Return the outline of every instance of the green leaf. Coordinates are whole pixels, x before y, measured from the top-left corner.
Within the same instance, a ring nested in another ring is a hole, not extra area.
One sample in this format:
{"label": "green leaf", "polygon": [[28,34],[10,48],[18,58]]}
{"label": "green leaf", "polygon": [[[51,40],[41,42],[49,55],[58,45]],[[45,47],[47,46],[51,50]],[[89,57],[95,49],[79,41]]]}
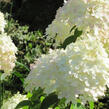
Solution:
{"label": "green leaf", "polygon": [[70,109],[86,109],[79,103],[75,104],[71,104],[71,105]]}
{"label": "green leaf", "polygon": [[59,107],[55,107],[55,109],[61,109]]}
{"label": "green leaf", "polygon": [[40,99],[40,98],[43,94],[43,91],[40,87],[38,90],[34,90],[33,93],[33,94],[31,98],[32,101],[38,101],[39,103]]}
{"label": "green leaf", "polygon": [[17,61],[16,64],[16,65],[21,67],[27,70],[28,71],[30,71],[30,69],[25,65]]}
{"label": "green leaf", "polygon": [[29,48],[33,49],[32,48],[32,43],[30,43],[28,44]]}
{"label": "green leaf", "polygon": [[72,27],[70,31],[70,34],[76,27],[76,25]]}
{"label": "green leaf", "polygon": [[36,104],[32,105],[30,109],[40,109],[40,103],[38,104],[34,103]]}
{"label": "green leaf", "polygon": [[14,74],[15,75],[20,78],[24,76],[20,73],[18,72],[13,72]]}
{"label": "green leaf", "polygon": [[29,106],[25,106],[21,109],[29,109]]}
{"label": "green leaf", "polygon": [[23,74],[22,74],[18,72],[13,72],[14,75],[20,79],[23,84],[24,80]]}
{"label": "green leaf", "polygon": [[27,100],[23,100],[25,101],[20,102],[16,107],[15,109],[18,109],[26,106],[30,106],[31,105],[31,101]]}
{"label": "green leaf", "polygon": [[46,97],[42,96],[40,98],[41,104],[45,98]]}
{"label": "green leaf", "polygon": [[48,109],[51,105],[55,104],[58,100],[58,98],[56,94],[55,93],[51,93],[53,94],[48,95],[43,101],[41,104],[41,108],[39,109]]}
{"label": "green leaf", "polygon": [[72,103],[70,109],[74,109],[74,105]]}
{"label": "green leaf", "polygon": [[61,47],[62,48],[64,48],[64,50],[67,46],[68,45],[71,43],[76,41],[77,37],[79,37],[82,33],[82,31],[79,31],[76,27],[74,34],[75,35],[72,35],[67,38],[66,38]]}
{"label": "green leaf", "polygon": [[94,102],[92,101],[89,102],[90,109],[94,109]]}
{"label": "green leaf", "polygon": [[24,77],[20,78],[21,82],[24,83],[24,78],[22,78]]}
{"label": "green leaf", "polygon": [[27,98],[31,98],[32,96],[33,95],[29,92],[28,91]]}

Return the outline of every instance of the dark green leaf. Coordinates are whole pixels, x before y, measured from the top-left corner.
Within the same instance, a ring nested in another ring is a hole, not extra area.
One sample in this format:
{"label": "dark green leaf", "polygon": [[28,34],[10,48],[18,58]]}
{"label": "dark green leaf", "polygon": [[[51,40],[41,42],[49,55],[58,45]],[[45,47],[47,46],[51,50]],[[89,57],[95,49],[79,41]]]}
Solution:
{"label": "dark green leaf", "polygon": [[16,107],[15,109],[17,109],[21,108],[25,106],[30,106],[31,105],[31,101],[27,100],[23,100],[25,101],[20,102]]}
{"label": "dark green leaf", "polygon": [[53,94],[48,95],[43,101],[41,105],[41,108],[39,109],[48,109],[51,105],[55,104],[58,100],[58,98],[56,94],[55,93],[51,93]]}
{"label": "dark green leaf", "polygon": [[30,69],[25,65],[17,61],[16,64],[17,65],[21,67],[27,69],[25,70],[30,71]]}
{"label": "dark green leaf", "polygon": [[68,45],[71,43],[76,41],[77,37],[79,37],[82,33],[82,31],[79,31],[76,27],[74,34],[75,35],[72,35],[67,38],[66,38],[61,47],[62,48],[64,48],[64,50],[67,46]]}
{"label": "dark green leaf", "polygon": [[40,101],[40,97],[43,95],[43,91],[40,87],[38,90],[34,90],[33,93],[32,97],[31,98],[32,101]]}
{"label": "dark green leaf", "polygon": [[70,33],[77,27],[75,26],[73,26],[70,31]]}

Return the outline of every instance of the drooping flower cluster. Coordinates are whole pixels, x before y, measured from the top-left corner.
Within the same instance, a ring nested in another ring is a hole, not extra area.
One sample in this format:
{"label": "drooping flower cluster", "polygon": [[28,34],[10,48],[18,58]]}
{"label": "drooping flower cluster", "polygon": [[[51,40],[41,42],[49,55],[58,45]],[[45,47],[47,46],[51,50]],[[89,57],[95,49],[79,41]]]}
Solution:
{"label": "drooping flower cluster", "polygon": [[0,70],[4,70],[5,73],[10,73],[14,67],[15,66],[16,56],[15,55],[17,51],[17,49],[13,42],[12,42],[11,38],[4,33],[5,34],[0,34]]}
{"label": "drooping flower cluster", "polygon": [[95,24],[97,28],[103,29],[103,31],[106,30],[108,31],[109,29],[109,1],[107,0],[68,0],[67,3],[65,3],[63,7],[59,8],[57,12],[56,17],[52,23],[53,24],[50,24],[46,30],[46,36],[47,34],[49,39],[50,38],[57,36],[56,39],[56,41],[59,45],[59,43],[63,43],[64,40],[69,36],[73,34],[73,31],[70,33],[71,28],[75,25],[80,29],[84,31],[86,31],[94,33],[94,31],[95,30],[91,29],[95,27]]}
{"label": "drooping flower cluster", "polygon": [[8,37],[6,33],[4,33],[4,29],[6,24],[6,21],[5,21],[3,13],[0,12],[0,33],[1,31],[0,36],[0,70],[3,70],[5,72],[2,76],[1,79],[3,77],[4,79],[5,76],[10,74],[10,73],[13,69],[15,65],[16,58],[15,54],[17,53],[17,49],[13,42],[12,41],[9,35]]}
{"label": "drooping flower cluster", "polygon": [[55,91],[57,92],[59,98],[65,97],[69,103],[71,100],[74,104],[76,101],[76,96],[80,98],[82,102],[90,101],[91,100],[97,100],[97,97],[102,96],[103,96],[106,89],[106,85],[108,85],[109,87],[109,72],[108,74],[109,68],[109,59],[107,54],[101,43],[91,36],[87,35],[82,37],[88,37],[83,40],[79,40],[75,43],[70,44],[65,50],[61,49],[62,50],[56,49],[58,50],[51,50],[49,54],[47,55],[42,55],[38,60],[34,66],[34,67],[28,76],[25,81],[25,87],[26,91],[31,91],[35,88],[41,87],[44,88],[45,93],[49,94]]}
{"label": "drooping flower cluster", "polygon": [[[22,101],[25,100],[29,99],[25,96],[27,95],[22,95],[18,93],[16,94],[7,100],[3,102],[3,104],[1,108],[2,109],[15,109],[15,108],[17,105],[18,104]],[[21,107],[21,109],[22,109],[22,108]]]}
{"label": "drooping flower cluster", "polygon": [[6,22],[4,18],[4,14],[0,12],[0,32],[4,32],[4,27],[5,29]]}

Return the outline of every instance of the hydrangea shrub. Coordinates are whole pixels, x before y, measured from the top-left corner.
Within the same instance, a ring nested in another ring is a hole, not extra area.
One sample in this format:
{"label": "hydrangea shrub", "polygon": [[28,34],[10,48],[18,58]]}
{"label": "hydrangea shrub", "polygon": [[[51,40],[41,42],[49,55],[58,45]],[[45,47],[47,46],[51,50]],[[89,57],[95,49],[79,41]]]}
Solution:
{"label": "hydrangea shrub", "polygon": [[84,103],[86,103],[86,101],[97,101],[97,100],[99,96],[103,96],[105,95],[106,87],[107,85],[109,88],[109,67],[108,46],[109,42],[108,40],[109,22],[108,17],[109,19],[109,1],[107,0],[68,0],[64,5],[64,6],[59,8],[57,12],[56,16],[52,23],[50,24],[46,30],[46,34],[48,39],[52,38],[56,38],[56,43],[57,45],[62,44],[65,40],[67,38],[72,35],[73,35],[75,30],[71,31],[75,25],[78,29],[83,31],[83,34],[79,37],[75,43],[71,43],[71,44],[67,46],[65,50],[61,49],[51,50],[50,51],[48,55],[43,55],[37,60],[28,76],[25,81],[25,87],[26,91],[31,91],[35,88],[36,89],[39,87],[43,88],[45,93],[49,94],[53,92],[57,93],[59,98],[66,98],[67,103],[71,101],[76,104],[76,99],[79,98]]}

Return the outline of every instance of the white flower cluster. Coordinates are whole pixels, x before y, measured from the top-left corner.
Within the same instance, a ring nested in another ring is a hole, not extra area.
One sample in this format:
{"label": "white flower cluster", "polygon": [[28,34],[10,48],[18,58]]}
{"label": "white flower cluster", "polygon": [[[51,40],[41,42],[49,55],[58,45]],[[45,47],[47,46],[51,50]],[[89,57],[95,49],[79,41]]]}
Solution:
{"label": "white flower cluster", "polygon": [[[15,109],[15,108],[17,105],[18,104],[22,101],[25,100],[29,99],[25,96],[27,95],[22,95],[18,93],[16,94],[7,100],[3,102],[3,104],[1,108],[2,109]],[[22,108],[21,107],[21,109],[22,109]]]}
{"label": "white flower cluster", "polygon": [[17,49],[13,42],[12,41],[9,35],[8,37],[6,33],[4,33],[4,30],[6,22],[4,19],[4,17],[3,13],[0,12],[0,33],[1,31],[0,36],[0,70],[3,70],[5,73],[0,77],[3,78],[7,75],[9,75],[13,68],[14,68],[15,64],[16,58],[15,54],[17,53]]}
{"label": "white flower cluster", "polygon": [[10,73],[14,67],[15,65],[16,58],[15,53],[17,52],[17,48],[16,47],[9,36],[8,36],[4,33],[5,34],[0,34],[0,70],[4,70],[5,73]]}
{"label": "white flower cluster", "polygon": [[51,50],[49,54],[47,55],[42,55],[36,62],[32,69],[32,70],[28,76],[25,81],[25,87],[26,91],[31,91],[35,88],[41,87],[44,88],[45,93],[49,94],[55,91],[57,92],[59,98],[61,98],[65,97],[69,103],[71,100],[74,104],[76,101],[77,97],[79,97],[83,103],[93,100],[95,101],[97,100],[99,96],[104,96],[104,94],[106,90],[106,84],[109,88],[109,32],[109,1],[107,0],[68,0],[57,12],[56,17],[52,23],[53,24],[50,24],[46,30],[46,35],[48,35],[48,38],[52,38],[56,36],[56,44],[63,43],[65,39],[69,36],[74,34],[74,31],[70,32],[71,28],[76,25],[77,28],[83,31],[83,33],[77,41],[67,46],[65,50],[61,49],[55,50]]}
{"label": "white flower cluster", "polygon": [[56,41],[58,44],[63,42],[68,36],[69,36],[73,34],[73,32],[70,33],[71,28],[75,25],[80,29],[84,31],[88,30],[89,31],[94,32],[92,28],[94,28],[95,25],[99,28],[101,29],[101,27],[106,30],[109,30],[108,28],[109,24],[109,1],[107,0],[68,0],[64,5],[63,7],[59,8],[57,12],[56,17],[52,23],[53,24],[50,24],[46,30],[46,35],[48,35],[48,39],[56,36],[57,34]]}
{"label": "white flower cluster", "polygon": [[71,102],[76,103],[76,100],[78,96],[84,104],[88,99],[88,101],[93,100],[97,100],[98,96],[103,96],[106,89],[105,85],[109,85],[109,72],[108,74],[109,68],[109,59],[107,54],[101,43],[91,36],[90,35],[86,35],[82,37],[88,37],[83,40],[79,40],[75,43],[70,44],[65,50],[61,49],[62,50],[56,49],[58,50],[51,50],[49,54],[47,55],[42,55],[39,59],[34,66],[34,67],[28,76],[25,81],[25,87],[26,91],[31,91],[35,88],[36,89],[39,87],[44,88],[45,93],[49,94],[55,91],[57,92],[59,98],[61,98],[65,97],[67,100],[67,102],[73,101]]}
{"label": "white flower cluster", "polygon": [[6,22],[4,18],[4,14],[0,12],[0,32],[4,32],[4,27],[5,29]]}

